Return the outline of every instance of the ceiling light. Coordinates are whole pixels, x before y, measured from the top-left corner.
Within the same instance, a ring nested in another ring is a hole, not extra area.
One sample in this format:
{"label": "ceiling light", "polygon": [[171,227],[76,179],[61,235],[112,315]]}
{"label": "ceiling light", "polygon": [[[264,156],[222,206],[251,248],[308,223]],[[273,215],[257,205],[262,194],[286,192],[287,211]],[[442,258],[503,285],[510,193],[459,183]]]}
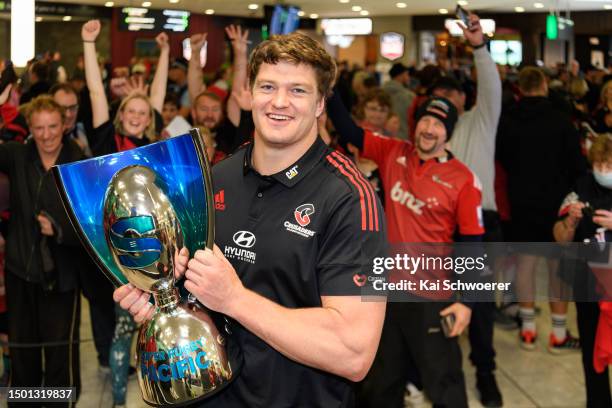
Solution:
{"label": "ceiling light", "polygon": [[406,8],[407,6],[407,4],[402,2],[398,2],[397,4],[396,2],[396,7],[399,8]]}
{"label": "ceiling light", "polygon": [[544,4],[537,2],[538,3],[534,3],[533,5],[536,9],[540,9],[544,8]]}
{"label": "ceiling light", "polygon": [[360,15],[365,16],[369,15],[369,11],[366,10],[362,10],[360,13]]}
{"label": "ceiling light", "polygon": [[65,16],[61,19],[66,22],[73,20],[72,19],[72,17],[70,16]]}
{"label": "ceiling light", "polygon": [[315,13],[311,13],[313,14],[310,14],[310,18],[312,19],[316,19],[320,16],[319,15]]}
{"label": "ceiling light", "polygon": [[612,4],[606,4],[602,7],[604,7],[604,9],[608,10],[612,10]]}
{"label": "ceiling light", "polygon": [[302,10],[299,10],[301,11],[297,11],[299,12],[297,13],[299,17],[303,17],[305,14],[306,13]]}
{"label": "ceiling light", "polygon": [[526,10],[522,7],[518,6],[514,8],[515,12],[520,13],[524,12]]}
{"label": "ceiling light", "polygon": [[213,9],[207,9],[205,12],[206,15],[211,15],[215,13],[215,10]]}
{"label": "ceiling light", "polygon": [[180,0],[169,0],[170,3],[174,4],[179,3]]}
{"label": "ceiling light", "polygon": [[459,0],[458,2],[457,0],[457,4],[460,6],[464,7],[468,5],[468,1],[463,0]]}
{"label": "ceiling light", "polygon": [[41,17],[36,17],[35,20],[37,22],[42,22],[43,20],[43,18]]}
{"label": "ceiling light", "polygon": [[339,2],[345,4],[350,2],[350,0],[339,0]]}
{"label": "ceiling light", "polygon": [[142,7],[150,7],[152,3],[150,1],[146,1],[142,3]]}
{"label": "ceiling light", "polygon": [[112,7],[114,6],[114,2],[110,1],[108,1],[104,3],[105,7]]}
{"label": "ceiling light", "polygon": [[448,10],[443,8],[442,8],[437,11],[441,14],[448,14]]}
{"label": "ceiling light", "polygon": [[249,4],[248,7],[249,10],[257,10],[259,6],[257,5],[259,4]]}
{"label": "ceiling light", "polygon": [[352,6],[352,11],[357,12],[361,11],[362,9],[362,7],[360,6]]}

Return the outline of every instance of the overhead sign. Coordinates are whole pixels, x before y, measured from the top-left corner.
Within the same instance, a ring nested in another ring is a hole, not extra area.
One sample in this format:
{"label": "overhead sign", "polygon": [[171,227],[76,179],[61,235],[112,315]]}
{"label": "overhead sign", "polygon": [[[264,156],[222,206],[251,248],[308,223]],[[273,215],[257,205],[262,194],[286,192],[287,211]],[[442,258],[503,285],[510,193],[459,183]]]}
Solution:
{"label": "overhead sign", "polygon": [[[445,27],[451,35],[456,37],[463,36],[463,32],[460,20],[454,19],[445,19]],[[483,32],[487,35],[491,36],[495,33],[496,27],[495,20],[491,19],[481,19],[480,22]]]}
{"label": "overhead sign", "polygon": [[135,31],[166,31],[183,32],[187,30],[189,23],[190,12],[179,10],[155,10],[146,8],[130,7],[125,7],[121,9],[121,15],[119,25],[120,30]]}
{"label": "overhead sign", "polygon": [[404,54],[404,46],[405,40],[404,35],[398,33],[392,32],[383,33],[380,37],[380,52],[383,57],[392,61],[401,58]]}
{"label": "overhead sign", "polygon": [[546,23],[546,35],[547,39],[552,40],[554,40],[558,38],[558,22],[557,18],[554,14],[550,14],[547,16]]}
{"label": "overhead sign", "polygon": [[372,20],[369,18],[352,18],[350,19],[322,19],[321,24],[321,28],[326,36],[347,35],[368,35],[372,33]]}

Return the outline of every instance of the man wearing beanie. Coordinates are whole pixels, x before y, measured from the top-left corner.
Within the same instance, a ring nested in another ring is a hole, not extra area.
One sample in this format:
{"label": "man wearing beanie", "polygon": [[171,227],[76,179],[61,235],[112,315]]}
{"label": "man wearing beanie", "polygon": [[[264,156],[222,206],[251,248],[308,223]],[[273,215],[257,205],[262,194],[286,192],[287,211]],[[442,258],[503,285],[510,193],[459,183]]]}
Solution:
{"label": "man wearing beanie", "polygon": [[[385,193],[385,210],[390,244],[413,243],[452,243],[456,235],[460,241],[479,242],[484,231],[482,224],[480,184],[476,176],[445,148],[453,132],[458,117],[456,107],[447,98],[433,97],[422,104],[417,112],[414,144],[376,134],[358,127],[353,121],[338,97],[334,95],[328,102],[328,115],[339,134],[341,144],[351,143],[360,149],[362,157],[374,160],[378,165]],[[358,394],[358,407],[402,407],[408,373],[417,371],[425,391],[434,406],[467,407],[467,401],[460,349],[456,339],[470,322],[471,309],[460,303],[452,303],[449,293],[444,301],[430,302],[421,297],[407,302],[395,302],[389,297],[383,333],[375,362]],[[441,329],[440,318],[451,314],[455,316],[455,322],[447,338]]]}

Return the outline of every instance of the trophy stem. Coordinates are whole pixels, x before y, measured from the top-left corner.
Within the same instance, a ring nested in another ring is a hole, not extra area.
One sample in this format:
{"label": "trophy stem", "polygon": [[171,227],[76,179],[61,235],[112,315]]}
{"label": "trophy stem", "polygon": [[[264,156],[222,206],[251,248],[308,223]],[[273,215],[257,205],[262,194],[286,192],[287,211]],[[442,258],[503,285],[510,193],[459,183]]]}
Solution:
{"label": "trophy stem", "polygon": [[165,312],[175,308],[178,304],[180,300],[180,296],[176,287],[172,287],[172,288],[161,290],[157,292],[153,292],[153,294],[156,306],[161,310]]}

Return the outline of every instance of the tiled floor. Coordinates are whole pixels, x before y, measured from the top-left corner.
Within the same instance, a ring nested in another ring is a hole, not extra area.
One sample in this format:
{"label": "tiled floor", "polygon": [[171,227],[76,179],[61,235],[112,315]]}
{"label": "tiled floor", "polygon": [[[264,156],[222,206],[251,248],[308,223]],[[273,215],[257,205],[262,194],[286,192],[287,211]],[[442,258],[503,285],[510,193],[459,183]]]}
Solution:
{"label": "tiled floor", "polygon": [[[495,330],[495,347],[497,351],[497,379],[504,398],[504,406],[509,408],[552,407],[585,407],[584,384],[579,353],[554,357],[546,351],[547,328],[550,326],[547,306],[542,305],[542,314],[538,318],[538,327],[542,328],[537,350],[531,352],[523,351],[518,347],[516,331]],[[110,380],[107,376],[99,374],[91,333],[87,301],[83,298],[83,308],[81,338],[85,340],[81,346],[81,374],[83,387],[78,406],[89,408],[106,408],[112,406],[112,400]],[[467,337],[463,336],[461,340],[464,353],[464,362],[470,407],[481,407],[475,387],[474,369],[470,365],[467,359],[469,348]],[[136,378],[132,378],[128,386],[127,407],[132,408],[148,407],[141,399]],[[575,325],[575,312],[571,307],[569,320],[571,332],[576,333]],[[429,407],[426,402],[419,407]]]}

